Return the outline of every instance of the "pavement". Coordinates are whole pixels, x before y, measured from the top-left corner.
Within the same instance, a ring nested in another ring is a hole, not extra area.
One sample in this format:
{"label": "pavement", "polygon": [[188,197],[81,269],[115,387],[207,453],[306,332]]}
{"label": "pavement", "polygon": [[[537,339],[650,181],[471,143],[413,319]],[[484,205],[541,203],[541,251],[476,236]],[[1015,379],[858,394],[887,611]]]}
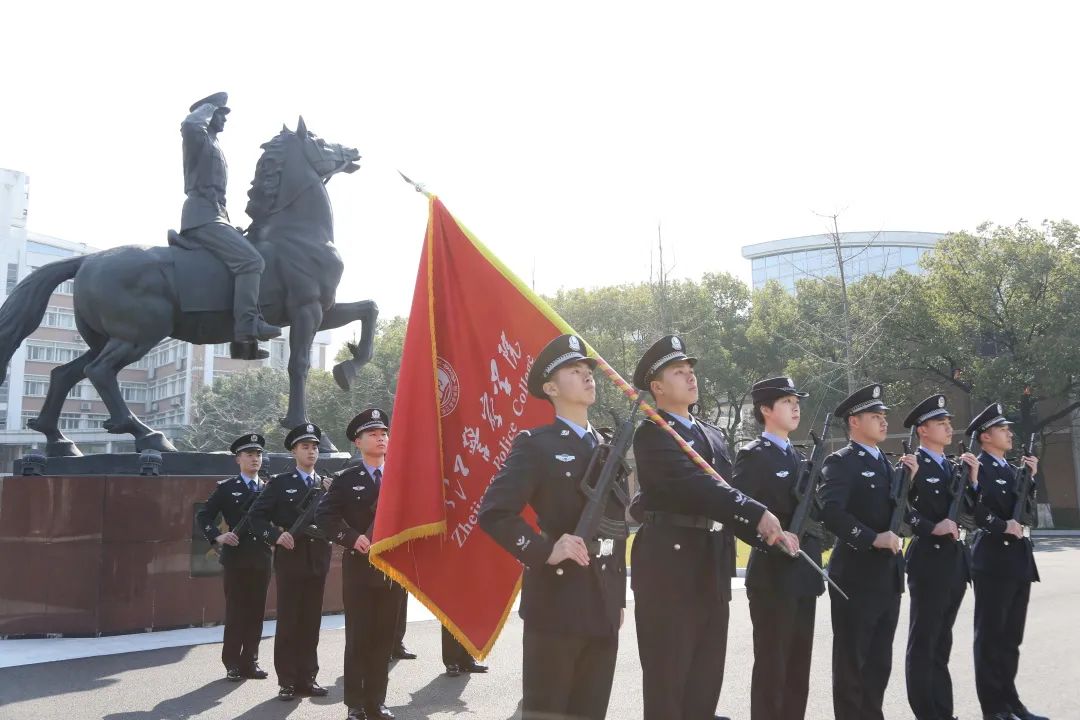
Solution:
{"label": "pavement", "polygon": [[[0,669],[0,720],[74,719],[151,720],[198,718],[208,720],[344,719],[342,678],[344,638],[339,616],[327,616],[321,636],[319,681],[330,689],[329,697],[288,703],[278,702],[272,673],[273,637],[262,643],[263,666],[272,672],[268,681],[224,682],[219,645],[213,636],[202,636],[185,645],[183,635],[153,649],[129,651],[130,643],[147,642],[147,636],[127,636],[115,653],[42,662],[52,650],[41,643],[64,643],[68,640],[0,640],[0,658],[11,666]],[[1080,698],[1073,685],[1080,676],[1080,624],[1075,617],[1080,601],[1080,537],[1042,537],[1037,540],[1037,560],[1043,580],[1033,587],[1017,685],[1028,707],[1058,720],[1080,718]],[[445,719],[512,720],[519,717],[521,621],[513,614],[488,660],[490,674],[447,678],[440,660],[440,631],[437,622],[411,609],[406,644],[421,656],[418,660],[396,662],[391,671],[388,704],[401,720]],[[732,604],[725,685],[718,710],[735,718],[749,718],[749,688],[752,663],[751,626],[744,592],[736,592]],[[627,622],[623,630],[608,718],[641,719],[641,678],[630,594]],[[957,716],[963,720],[981,717],[975,695],[971,647],[973,596],[969,590],[956,625],[952,668]],[[807,719],[832,718],[830,661],[831,631],[828,599],[819,602]],[[903,656],[906,639],[907,595],[894,644],[893,672],[885,700],[885,718],[911,718],[904,689]]]}

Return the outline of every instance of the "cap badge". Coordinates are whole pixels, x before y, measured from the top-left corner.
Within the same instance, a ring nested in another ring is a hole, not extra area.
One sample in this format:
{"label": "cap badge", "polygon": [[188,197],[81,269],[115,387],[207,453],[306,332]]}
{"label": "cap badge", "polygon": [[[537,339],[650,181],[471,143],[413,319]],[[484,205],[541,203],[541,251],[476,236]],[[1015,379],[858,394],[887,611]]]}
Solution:
{"label": "cap badge", "polygon": [[881,387],[876,385],[873,387],[872,396],[874,399],[879,398],[881,395]]}
{"label": "cap badge", "polygon": [[250,440],[253,442],[257,442],[258,438],[259,437],[255,434],[253,434],[250,436]]}
{"label": "cap badge", "polygon": [[790,388],[794,388],[794,384],[792,378],[788,377],[787,379],[786,377],[787,386]]}
{"label": "cap badge", "polygon": [[945,397],[943,396],[939,396],[938,401],[938,407],[940,408],[944,408],[946,403]]}
{"label": "cap badge", "polygon": [[680,352],[683,348],[682,343],[677,336],[672,338],[671,343],[672,349]]}
{"label": "cap badge", "polygon": [[999,415],[1003,414],[1003,408],[1001,404],[1000,403],[996,405],[996,411]]}
{"label": "cap badge", "polygon": [[306,431],[310,433],[314,432],[314,427],[311,423],[306,426]]}
{"label": "cap badge", "polygon": [[372,410],[371,417],[376,420],[380,419],[380,414],[379,410],[375,409],[376,410]]}
{"label": "cap badge", "polygon": [[580,343],[577,337],[571,334],[568,341],[570,350],[577,352],[579,352],[581,348]]}

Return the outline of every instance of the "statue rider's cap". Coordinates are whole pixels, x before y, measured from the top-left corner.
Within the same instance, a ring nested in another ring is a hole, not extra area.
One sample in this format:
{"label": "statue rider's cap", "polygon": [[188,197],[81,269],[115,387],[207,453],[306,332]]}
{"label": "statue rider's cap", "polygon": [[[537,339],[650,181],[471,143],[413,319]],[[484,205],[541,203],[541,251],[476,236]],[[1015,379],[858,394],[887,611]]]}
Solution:
{"label": "statue rider's cap", "polygon": [[217,109],[221,110],[227,114],[232,110],[227,106],[228,100],[228,94],[225,92],[218,92],[197,101],[189,107],[189,112],[193,112],[199,107],[205,104],[211,104]]}

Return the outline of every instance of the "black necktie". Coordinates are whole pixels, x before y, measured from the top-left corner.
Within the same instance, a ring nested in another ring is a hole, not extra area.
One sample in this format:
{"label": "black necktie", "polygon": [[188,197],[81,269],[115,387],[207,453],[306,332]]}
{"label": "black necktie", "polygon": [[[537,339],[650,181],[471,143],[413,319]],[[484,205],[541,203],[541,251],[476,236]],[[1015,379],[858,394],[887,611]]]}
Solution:
{"label": "black necktie", "polygon": [[597,440],[594,434],[590,431],[586,431],[586,432],[583,438],[591,449],[595,449],[597,445]]}
{"label": "black necktie", "polygon": [[373,471],[372,475],[375,481],[377,486],[381,486],[381,480],[383,474],[381,468],[377,468]]}
{"label": "black necktie", "polygon": [[257,491],[257,485],[255,481],[249,481],[248,484],[249,489],[252,493]]}

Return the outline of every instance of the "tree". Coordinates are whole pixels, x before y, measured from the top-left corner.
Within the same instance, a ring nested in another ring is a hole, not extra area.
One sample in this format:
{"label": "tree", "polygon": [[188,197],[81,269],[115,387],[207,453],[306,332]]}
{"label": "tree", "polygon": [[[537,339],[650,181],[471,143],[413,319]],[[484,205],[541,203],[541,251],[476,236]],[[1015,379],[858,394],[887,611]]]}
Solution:
{"label": "tree", "polygon": [[1069,222],[1044,222],[1039,229],[1021,221],[1010,227],[982,224],[975,233],[959,232],[948,235],[924,261],[927,273],[923,287],[929,325],[935,333],[932,343],[911,344],[908,365],[972,396],[975,411],[993,401],[1002,401],[1018,418],[1018,433],[1022,438],[1068,416],[1080,407],[1080,228]]}
{"label": "tree", "polygon": [[[284,371],[267,368],[258,368],[217,379],[213,385],[201,388],[194,398],[193,422],[178,442],[185,450],[210,451],[227,448],[233,439],[246,432],[259,432],[267,437],[268,449],[278,451],[277,441],[285,432],[278,422],[287,408],[288,376]],[[378,324],[373,359],[362,368],[350,390],[346,392],[337,386],[330,371],[310,370],[307,383],[309,419],[320,427],[340,450],[350,450],[350,444],[345,436],[346,424],[362,409],[374,406],[392,411],[403,347],[406,318],[396,317]],[[346,346],[337,353],[336,362],[352,357]]]}
{"label": "tree", "polygon": [[225,451],[235,439],[245,433],[258,432],[268,439],[282,435],[278,419],[284,415],[287,407],[288,377],[284,371],[266,367],[259,367],[216,379],[212,386],[204,386],[197,391],[193,399],[192,423],[176,441],[179,449],[204,452]]}

